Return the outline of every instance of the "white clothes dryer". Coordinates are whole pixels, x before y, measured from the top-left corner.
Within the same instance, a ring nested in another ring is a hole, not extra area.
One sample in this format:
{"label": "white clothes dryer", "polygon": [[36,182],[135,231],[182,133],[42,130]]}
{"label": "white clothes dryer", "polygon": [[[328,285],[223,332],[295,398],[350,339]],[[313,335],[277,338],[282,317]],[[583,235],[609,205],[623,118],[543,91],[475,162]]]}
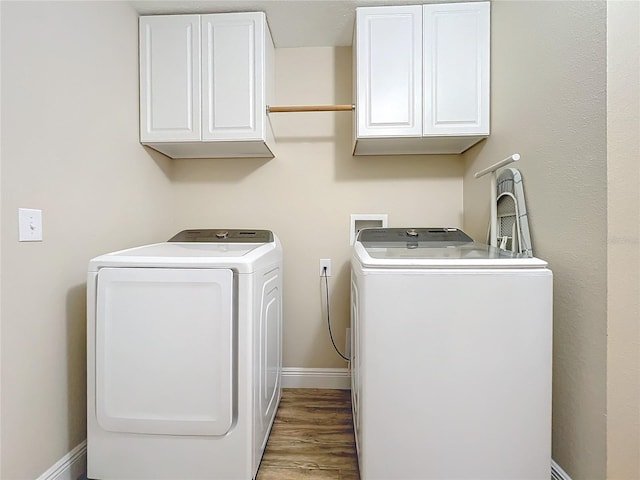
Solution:
{"label": "white clothes dryer", "polygon": [[550,479],[551,453],[552,282],[552,273],[546,262],[479,244],[455,228],[363,229],[354,244],[351,262],[352,402],[361,480],[373,480]]}
{"label": "white clothes dryer", "polygon": [[268,230],[186,230],[166,242],[134,248],[96,257],[89,262],[87,288],[87,466],[89,479],[186,479],[251,480],[256,475],[281,396],[282,304],[282,247],[277,237]]}

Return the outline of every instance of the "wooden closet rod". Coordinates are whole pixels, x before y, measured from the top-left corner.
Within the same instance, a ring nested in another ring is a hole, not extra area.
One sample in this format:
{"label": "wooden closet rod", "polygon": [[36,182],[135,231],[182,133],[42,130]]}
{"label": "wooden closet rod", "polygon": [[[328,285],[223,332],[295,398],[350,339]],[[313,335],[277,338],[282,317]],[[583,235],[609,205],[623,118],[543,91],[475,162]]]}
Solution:
{"label": "wooden closet rod", "polygon": [[309,112],[332,111],[351,111],[355,109],[355,105],[298,105],[294,106],[267,106],[267,113],[293,112]]}

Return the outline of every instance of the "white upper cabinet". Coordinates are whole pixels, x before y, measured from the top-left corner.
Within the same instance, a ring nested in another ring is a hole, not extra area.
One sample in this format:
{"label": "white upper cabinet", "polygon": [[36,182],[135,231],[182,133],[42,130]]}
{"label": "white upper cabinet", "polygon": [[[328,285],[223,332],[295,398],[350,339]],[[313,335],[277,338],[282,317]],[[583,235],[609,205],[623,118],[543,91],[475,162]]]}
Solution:
{"label": "white upper cabinet", "polygon": [[477,135],[486,136],[489,132],[489,2],[439,5],[435,4],[423,6],[424,56],[423,68],[425,100],[424,105],[424,135]]}
{"label": "white upper cabinet", "polygon": [[[262,51],[262,42],[255,42],[255,38],[265,38],[266,23],[259,21],[255,15],[207,15],[202,17],[203,99],[203,140],[227,140],[256,138],[260,134],[266,107],[264,100],[265,80],[263,73],[265,60]],[[257,105],[263,105],[259,111]]]}
{"label": "white upper cabinet", "polygon": [[357,21],[358,69],[356,93],[358,136],[418,136],[422,134],[422,6],[402,6],[398,7],[372,7],[357,10]]}
{"label": "white upper cabinet", "polygon": [[200,140],[200,18],[196,14],[182,16],[164,16],[144,17],[140,18],[140,101],[141,139],[142,143],[157,141],[186,141]]}
{"label": "white upper cabinet", "polygon": [[224,13],[226,14],[146,16],[140,18],[140,139],[142,143],[173,158],[258,157],[272,157],[273,135],[266,111],[272,90],[274,49],[264,13]]}
{"label": "white upper cabinet", "polygon": [[396,7],[363,7],[357,9],[354,42],[355,61],[356,115],[354,155],[442,153],[460,153],[489,135],[490,47],[490,2],[473,2]]}

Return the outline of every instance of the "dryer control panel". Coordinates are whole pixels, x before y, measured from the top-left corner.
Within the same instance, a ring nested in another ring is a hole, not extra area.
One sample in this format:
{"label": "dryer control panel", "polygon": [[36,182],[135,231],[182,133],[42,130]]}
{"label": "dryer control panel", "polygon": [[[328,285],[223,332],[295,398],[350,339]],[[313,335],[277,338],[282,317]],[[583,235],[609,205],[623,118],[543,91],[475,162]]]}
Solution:
{"label": "dryer control panel", "polygon": [[268,243],[274,241],[274,237],[272,232],[268,230],[232,229],[200,229],[196,230],[183,230],[167,241],[172,242],[191,242],[214,243]]}

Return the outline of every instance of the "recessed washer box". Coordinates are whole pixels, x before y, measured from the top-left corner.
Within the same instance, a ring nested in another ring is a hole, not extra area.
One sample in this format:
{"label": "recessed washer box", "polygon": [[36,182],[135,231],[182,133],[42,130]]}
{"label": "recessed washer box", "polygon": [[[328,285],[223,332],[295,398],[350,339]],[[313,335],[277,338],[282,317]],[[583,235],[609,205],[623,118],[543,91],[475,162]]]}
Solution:
{"label": "recessed washer box", "polygon": [[388,226],[388,214],[350,214],[350,245],[353,245],[359,231],[365,228],[384,228]]}

